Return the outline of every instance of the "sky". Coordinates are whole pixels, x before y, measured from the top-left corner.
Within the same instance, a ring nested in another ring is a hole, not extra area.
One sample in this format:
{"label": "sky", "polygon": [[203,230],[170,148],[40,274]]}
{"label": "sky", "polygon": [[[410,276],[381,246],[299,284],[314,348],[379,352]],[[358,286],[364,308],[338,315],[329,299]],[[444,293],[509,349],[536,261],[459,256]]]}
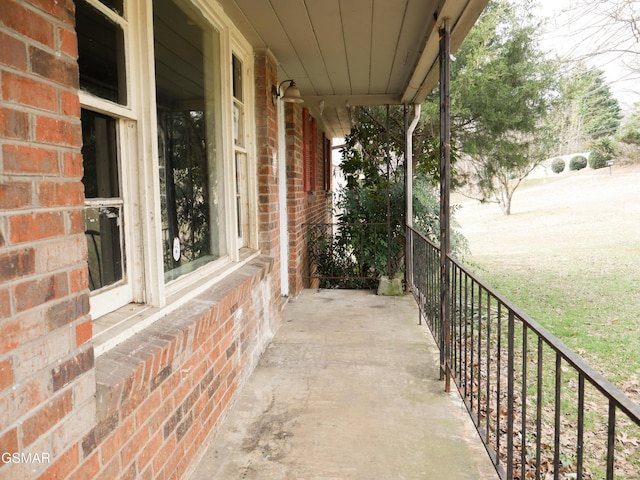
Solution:
{"label": "sky", "polygon": [[[608,4],[604,1],[584,0],[537,0],[542,7],[537,15],[546,19],[544,23],[546,33],[541,42],[542,49],[554,51],[561,55],[576,55],[587,54],[598,45],[618,43],[622,35],[611,28],[599,28],[598,24],[607,24],[598,4]],[[634,103],[640,102],[640,74],[637,70],[640,66],[636,63],[637,68],[635,74],[625,65],[631,61],[640,62],[640,56],[629,54],[606,54],[587,60],[587,64],[600,68],[604,71],[612,92],[619,102],[624,112],[631,111]],[[636,52],[640,51],[638,40],[629,40],[624,46],[634,48]],[[635,13],[640,16],[640,2],[635,1]],[[626,29],[625,34],[631,38],[630,31]],[[609,0],[609,5],[617,2]]]}

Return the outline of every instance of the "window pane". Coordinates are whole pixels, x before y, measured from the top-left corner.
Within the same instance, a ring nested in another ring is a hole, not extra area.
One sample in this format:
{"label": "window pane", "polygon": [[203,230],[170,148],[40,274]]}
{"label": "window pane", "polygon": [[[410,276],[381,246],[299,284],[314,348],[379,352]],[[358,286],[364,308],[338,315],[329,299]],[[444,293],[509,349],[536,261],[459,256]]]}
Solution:
{"label": "window pane", "polygon": [[87,239],[90,289],[94,290],[115,284],[123,279],[124,260],[123,256],[122,215],[123,200],[119,196],[119,184],[117,147],[116,120],[82,108],[81,115],[83,142],[82,152],[83,158],[85,197],[90,201],[85,210],[85,234]]}
{"label": "window pane", "polygon": [[232,55],[233,86],[233,96],[242,103],[243,100],[243,95],[242,72],[242,62],[234,55]]}
{"label": "window pane", "polygon": [[82,108],[81,115],[83,142],[82,150],[84,174],[83,179],[86,198],[108,198],[119,197],[118,163],[116,141],[116,121],[112,118]]}
{"label": "window pane", "polygon": [[82,0],[76,0],[76,27],[78,39],[78,45],[80,77],[80,88],[90,93],[105,99],[123,104],[127,103],[125,83],[124,42],[123,32],[121,28]]}
{"label": "window pane", "polygon": [[114,284],[123,279],[123,257],[121,228],[122,224],[122,207],[117,205],[112,207],[89,207],[85,209],[85,234],[87,239],[88,253],[89,286],[92,291]]}
{"label": "window pane", "polygon": [[216,165],[216,146],[214,125],[215,111],[213,85],[217,85],[213,73],[216,64],[212,52],[216,38],[214,32],[196,15],[189,16],[169,0],[156,0],[154,4],[154,25],[157,104],[162,217],[164,244],[164,268],[166,281],[174,279],[220,256],[225,251],[221,241],[224,230],[219,213],[222,191],[216,179],[222,179],[220,168]]}
{"label": "window pane", "polygon": [[249,211],[248,202],[247,169],[246,154],[240,152],[236,152],[235,157],[236,179],[236,202],[237,224],[238,237],[241,241],[240,246],[248,246],[248,233],[249,229],[248,212]]}
{"label": "window pane", "polygon": [[123,0],[100,0],[103,4],[107,6],[112,10],[120,15],[124,14],[123,13]]}

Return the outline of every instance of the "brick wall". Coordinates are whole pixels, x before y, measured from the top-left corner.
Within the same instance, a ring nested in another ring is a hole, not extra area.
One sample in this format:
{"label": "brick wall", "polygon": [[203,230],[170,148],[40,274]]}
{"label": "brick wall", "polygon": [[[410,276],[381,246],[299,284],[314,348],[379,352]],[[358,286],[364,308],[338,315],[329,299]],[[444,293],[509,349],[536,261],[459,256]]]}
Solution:
{"label": "brick wall", "polygon": [[[302,117],[309,114],[300,104],[292,104],[288,103],[285,110],[287,169],[287,204],[289,224],[289,278],[290,292],[294,296],[300,293],[304,287],[311,287],[309,276],[307,242],[305,224],[318,223],[327,223],[331,221],[331,198],[324,189],[324,174],[322,150],[322,132],[318,129],[313,140],[316,144],[315,169],[315,177],[309,181],[310,173],[306,169],[312,168],[310,164],[305,165],[305,153],[309,154],[309,143],[305,149]],[[305,190],[305,176],[307,176],[310,189]]]}
{"label": "brick wall", "polygon": [[69,0],[54,2],[22,2],[4,0],[0,9],[0,135],[2,142],[0,153],[0,374],[0,452],[38,454],[40,460],[29,463],[0,462],[0,477],[15,479],[29,478],[41,475],[62,478],[80,463],[78,438],[88,432],[95,420],[95,383],[91,323],[88,315],[89,293],[87,288],[86,245],[84,230],[81,142],[73,1]]}
{"label": "brick wall", "polygon": [[[54,478],[58,479],[181,478],[255,364],[281,319],[278,257],[276,179],[269,167],[276,139],[268,82],[257,86],[257,121],[261,140],[258,167],[261,193],[260,245],[264,253],[203,294],[101,356],[94,358],[89,303],[84,227],[80,117],[73,0],[2,0],[0,15],[0,303],[0,453],[32,454],[30,463],[0,460],[0,479]],[[256,71],[258,85],[263,75],[275,77],[275,60],[265,55],[264,70]]]}
{"label": "brick wall", "polygon": [[167,479],[183,477],[232,400],[234,395],[254,368],[265,346],[279,325],[280,306],[271,302],[273,265],[270,257],[262,256],[216,285],[193,302],[159,320],[143,331],[102,355],[96,360],[97,406],[97,424],[80,439],[79,450],[83,463],[71,478],[92,478],[108,480],[115,478]]}

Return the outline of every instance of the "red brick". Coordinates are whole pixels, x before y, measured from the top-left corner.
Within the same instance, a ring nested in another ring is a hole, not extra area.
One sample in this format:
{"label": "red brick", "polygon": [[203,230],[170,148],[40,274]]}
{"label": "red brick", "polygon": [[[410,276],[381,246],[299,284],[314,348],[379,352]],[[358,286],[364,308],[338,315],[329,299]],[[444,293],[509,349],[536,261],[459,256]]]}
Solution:
{"label": "red brick", "polygon": [[35,12],[26,9],[13,0],[3,0],[0,12],[0,23],[26,36],[51,48],[54,48],[54,41],[53,26],[47,19]]}
{"label": "red brick", "polygon": [[76,118],[80,118],[80,104],[78,95],[75,91],[73,92],[63,91],[61,94],[61,114]]}
{"label": "red brick", "polygon": [[23,315],[17,315],[5,320],[0,323],[0,329],[3,333],[0,337],[0,355],[10,351],[18,346],[23,345],[45,334],[44,323],[41,312],[29,312]]}
{"label": "red brick", "polygon": [[8,318],[11,314],[11,299],[9,295],[9,290],[10,289],[6,288],[0,291],[0,321],[4,318]]}
{"label": "red brick", "polygon": [[69,29],[65,28],[58,28],[59,46],[59,51],[63,52],[75,59],[78,57],[77,38],[75,32]]}
{"label": "red brick", "polygon": [[[70,237],[66,237],[62,240],[49,242],[39,246],[36,251],[36,272],[41,273],[49,272],[84,264],[86,261],[86,239],[82,236],[76,236]],[[71,292],[80,290],[75,290],[72,284]]]}
{"label": "red brick", "polygon": [[80,121],[72,122],[57,118],[42,116],[37,116],[35,127],[35,139],[39,142],[67,146],[75,146],[80,147],[82,142]]}
{"label": "red brick", "polygon": [[[88,288],[88,269],[86,264],[69,272],[70,293],[74,293],[85,292]],[[83,259],[86,259],[86,251],[83,255]]]}
{"label": "red brick", "polygon": [[13,280],[17,278],[32,274],[35,272],[35,253],[33,247],[16,251],[13,251],[0,256],[0,278],[4,281]]}
{"label": "red brick", "polygon": [[79,74],[78,65],[75,60],[70,58],[65,62],[65,58],[51,53],[36,47],[29,47],[28,51],[31,62],[31,69],[34,73],[59,84],[66,87],[75,88],[79,88]]}
{"label": "red brick", "polygon": [[[14,371],[11,359],[7,358],[0,362],[0,391],[13,385],[15,381]],[[0,451],[8,451],[6,450],[2,450],[0,447]]]}
{"label": "red brick", "polygon": [[[149,439],[149,429],[143,425],[138,430],[132,438],[126,443],[122,449],[121,457],[123,464],[128,464],[134,460],[139,455],[144,454],[148,447],[146,444]],[[139,468],[142,469],[142,467],[139,459]],[[152,453],[149,457],[146,463],[151,459]],[[161,438],[161,431],[159,434]]]}
{"label": "red brick", "polygon": [[4,181],[0,186],[0,210],[12,210],[21,209],[32,205],[32,184],[29,182],[20,182]]}
{"label": "red brick", "polygon": [[62,212],[41,212],[41,213],[14,215],[9,218],[10,240],[12,244],[16,244],[49,238],[57,236],[62,236],[64,233],[64,224]]}
{"label": "red brick", "polygon": [[153,464],[154,472],[159,472],[168,459],[175,452],[176,448],[176,443],[175,436],[172,435],[164,444],[154,457],[153,460]]}
{"label": "red brick", "polygon": [[42,478],[57,479],[65,479],[79,464],[79,452],[78,445],[75,444],[61,456],[44,472]]}
{"label": "red brick", "polygon": [[14,294],[16,311],[21,312],[34,307],[62,297],[67,294],[68,288],[66,275],[62,274],[58,274],[41,278],[28,280],[19,284],[14,287]]}
{"label": "red brick", "polygon": [[53,331],[89,314],[89,295],[82,295],[66,299],[47,308],[45,315],[46,327],[48,331]]}
{"label": "red brick", "polygon": [[57,423],[70,413],[73,408],[72,390],[68,390],[62,394],[58,396],[39,409],[22,423],[22,437],[23,447],[28,446],[54,426]]}
{"label": "red brick", "polygon": [[134,435],[135,431],[135,426],[133,417],[130,417],[121,425],[102,443],[101,450],[102,463],[108,463],[120,450],[126,441]]}
{"label": "red brick", "polygon": [[74,25],[75,13],[75,6],[73,0],[57,0],[53,2],[50,0],[30,0],[31,4],[36,7],[71,26]]}
{"label": "red brick", "polygon": [[[63,173],[66,178],[75,177],[79,179],[83,177],[83,159],[81,153],[71,153],[65,152],[63,159]],[[64,107],[64,99],[63,101],[63,109]]]}
{"label": "red brick", "polygon": [[68,222],[69,228],[67,232],[68,235],[81,234],[84,236],[85,228],[85,213],[84,208],[77,208],[74,210],[66,210],[66,217],[68,218]]}
{"label": "red brick", "polygon": [[78,181],[42,181],[38,183],[38,202],[39,206],[44,207],[71,206],[80,206],[84,204],[84,187],[82,183]]}
{"label": "red brick", "polygon": [[[162,445],[163,435],[162,431],[160,430],[151,439],[148,444],[144,445],[139,445],[137,446],[139,454],[138,461],[138,467],[143,470],[147,464],[151,461],[160,449]],[[176,438],[172,437],[173,442],[175,445],[175,439]],[[154,471],[158,471],[157,470],[154,466]]]}
{"label": "red brick", "polygon": [[19,104],[54,112],[58,110],[58,104],[57,89],[51,85],[32,78],[16,75],[8,72],[4,72],[2,82],[2,95],[5,100]]}
{"label": "red brick", "polygon": [[50,392],[49,375],[41,375],[14,389],[10,389],[6,395],[0,396],[0,410],[2,414],[0,417],[0,432],[9,426],[9,422],[26,414],[39,405],[43,403],[48,399]]}
{"label": "red brick", "polygon": [[121,474],[121,469],[119,460],[116,456],[116,458],[112,459],[106,467],[102,469],[99,475],[92,480],[112,480],[118,478],[120,478]]}
{"label": "red brick", "polygon": [[63,388],[79,376],[94,367],[94,355],[92,347],[87,350],[78,354],[70,359],[55,367],[51,371],[53,382],[53,390],[57,391]]}
{"label": "red brick", "polygon": [[100,452],[96,451],[87,459],[83,461],[79,469],[73,473],[69,480],[91,480],[95,478],[98,474],[100,470],[100,464],[99,453]]}
{"label": "red brick", "polygon": [[0,137],[14,139],[29,140],[30,133],[29,130],[29,118],[26,112],[9,109],[0,107]]}
{"label": "red brick", "polygon": [[2,32],[0,32],[0,57],[3,63],[21,70],[26,70],[27,66],[27,52],[26,45],[22,41],[17,39]]}
{"label": "red brick", "polygon": [[18,436],[16,428],[13,428],[1,436],[0,437],[0,452],[6,452],[10,453],[19,452]]}
{"label": "red brick", "polygon": [[89,341],[92,337],[92,321],[93,320],[89,319],[77,325],[75,330],[76,346],[79,346]]}
{"label": "red brick", "polygon": [[57,152],[51,150],[37,147],[12,145],[4,145],[3,148],[5,173],[34,174],[59,174],[60,171]]}

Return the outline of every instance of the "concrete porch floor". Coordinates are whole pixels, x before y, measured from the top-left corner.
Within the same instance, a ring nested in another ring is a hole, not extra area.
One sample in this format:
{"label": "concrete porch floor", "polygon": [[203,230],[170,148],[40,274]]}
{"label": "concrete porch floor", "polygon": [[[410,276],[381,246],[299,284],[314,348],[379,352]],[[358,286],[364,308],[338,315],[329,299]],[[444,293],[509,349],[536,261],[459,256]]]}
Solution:
{"label": "concrete porch floor", "polygon": [[256,369],[240,392],[235,403],[188,478],[192,480],[270,479],[287,480],[369,479],[373,480],[400,479],[498,479],[497,475],[457,393],[445,394],[443,383],[438,380],[438,353],[432,338],[424,326],[417,325],[417,307],[412,297],[381,297],[366,291],[331,290],[307,290],[286,306],[283,324],[266,350]]}

